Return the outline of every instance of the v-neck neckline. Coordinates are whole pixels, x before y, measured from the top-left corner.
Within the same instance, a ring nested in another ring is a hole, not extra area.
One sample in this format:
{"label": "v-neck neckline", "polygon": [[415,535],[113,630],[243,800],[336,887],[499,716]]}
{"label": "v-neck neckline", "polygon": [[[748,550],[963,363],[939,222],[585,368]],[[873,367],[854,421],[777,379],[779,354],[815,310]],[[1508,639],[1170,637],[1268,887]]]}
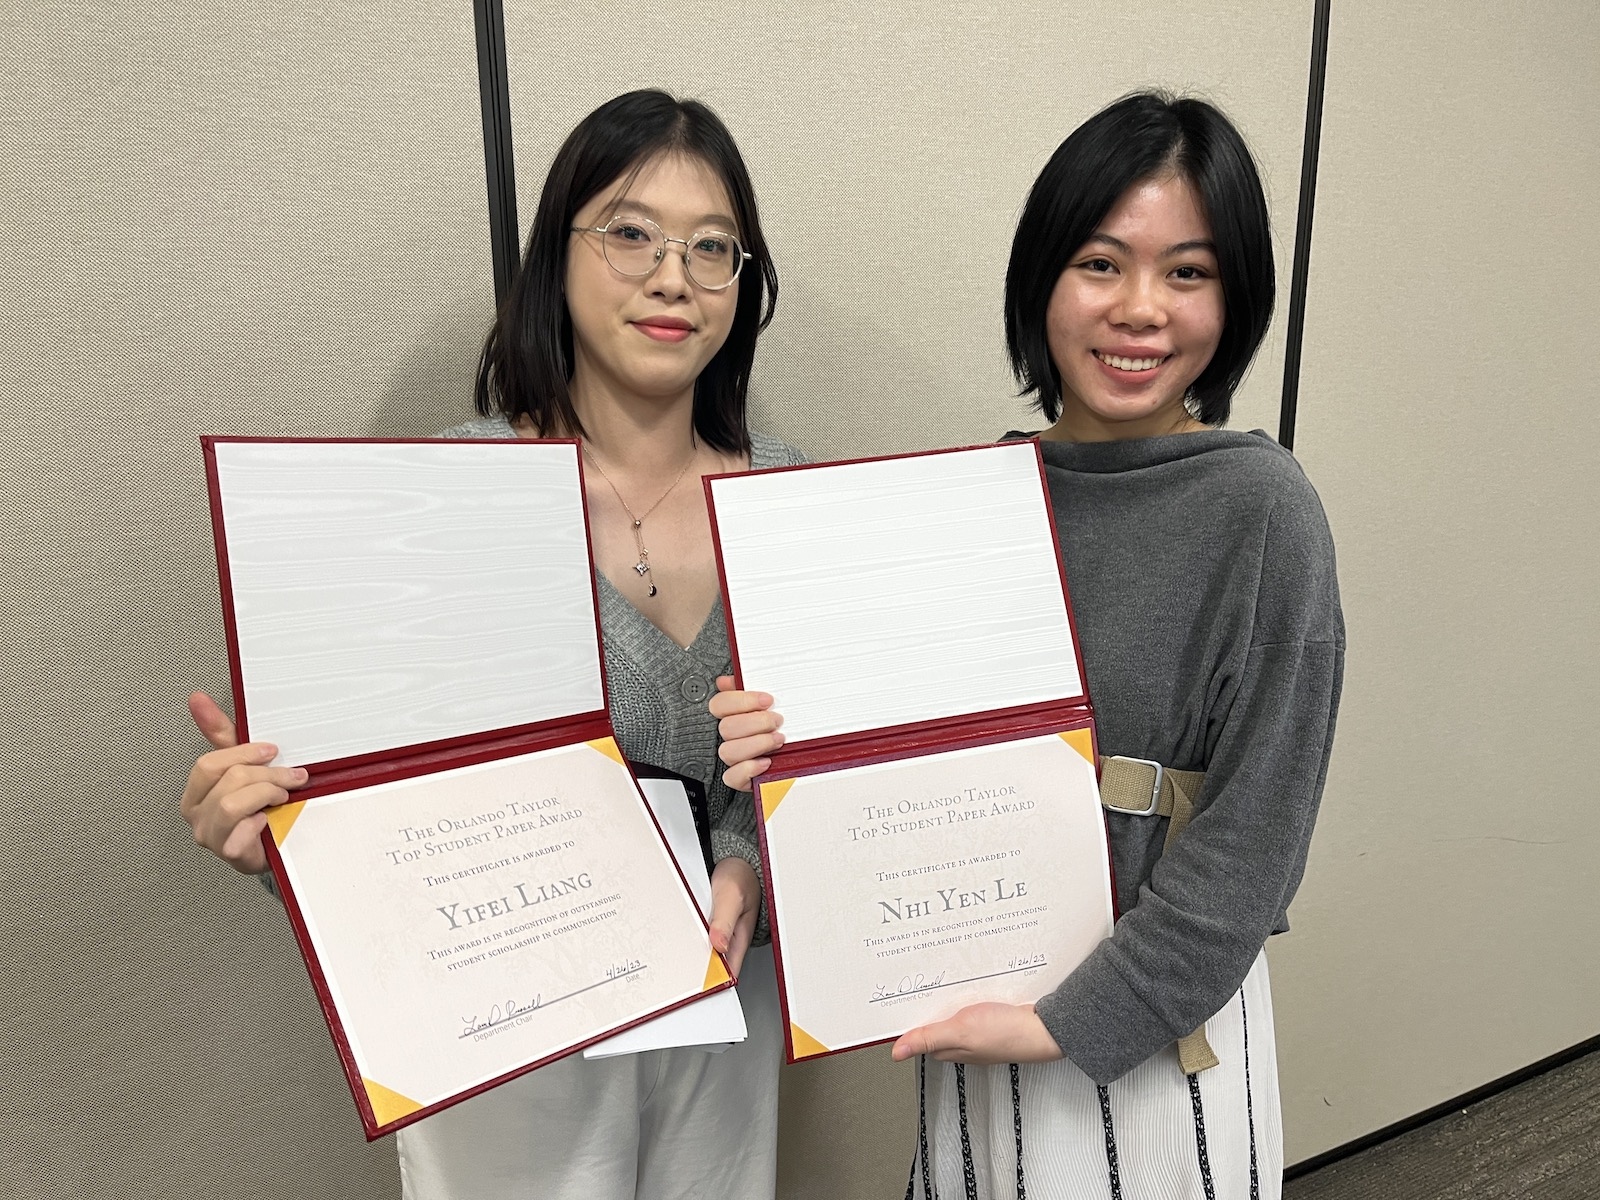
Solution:
{"label": "v-neck neckline", "polygon": [[706,643],[715,640],[715,634],[724,629],[722,599],[720,593],[716,596],[707,615],[695,637],[686,648],[657,626],[613,584],[604,573],[596,570],[595,575],[598,588],[602,594],[602,609],[625,615],[624,619],[636,624],[647,632],[646,636],[658,640],[677,655],[692,658],[720,669],[720,664],[729,657],[725,647],[720,648],[720,653],[705,653],[710,647]]}

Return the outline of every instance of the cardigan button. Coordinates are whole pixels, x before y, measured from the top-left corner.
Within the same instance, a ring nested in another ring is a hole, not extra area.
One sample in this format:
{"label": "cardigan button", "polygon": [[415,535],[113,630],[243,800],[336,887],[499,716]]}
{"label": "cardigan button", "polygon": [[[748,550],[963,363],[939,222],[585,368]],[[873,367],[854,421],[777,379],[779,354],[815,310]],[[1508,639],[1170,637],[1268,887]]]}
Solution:
{"label": "cardigan button", "polygon": [[704,702],[710,694],[709,686],[704,680],[696,676],[687,676],[682,681],[680,689],[685,699],[695,703]]}

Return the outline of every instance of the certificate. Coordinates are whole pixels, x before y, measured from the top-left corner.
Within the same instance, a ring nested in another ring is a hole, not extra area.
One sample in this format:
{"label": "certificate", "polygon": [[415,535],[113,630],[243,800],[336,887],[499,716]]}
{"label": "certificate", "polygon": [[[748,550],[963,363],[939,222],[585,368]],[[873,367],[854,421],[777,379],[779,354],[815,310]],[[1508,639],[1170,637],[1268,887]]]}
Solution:
{"label": "certificate", "polygon": [[1093,767],[1083,752],[1089,739],[1082,729],[784,779],[770,776],[762,780],[763,836],[783,972],[791,1060],[883,1041],[981,1000],[1028,1003],[1051,991],[1112,929],[1107,846]]}
{"label": "certificate", "polygon": [[610,729],[577,443],[525,441],[286,441],[204,438],[239,733],[277,742],[282,763],[305,767],[310,781],[269,814],[263,841],[369,1139],[379,1136],[522,1073],[731,988],[698,905]]}
{"label": "certificate", "polygon": [[407,1118],[442,1106],[694,998],[729,977],[709,949],[703,924],[612,740],[604,739],[286,804],[269,812],[273,865],[351,1071],[378,1129],[398,1128]]}
{"label": "certificate", "polygon": [[1114,913],[1106,835],[1096,783],[1094,722],[1036,443],[1021,442],[707,479],[738,686],[773,694],[787,741],[754,786],[790,1061],[881,1042],[978,1001],[1030,1002],[1051,990],[1110,932]]}

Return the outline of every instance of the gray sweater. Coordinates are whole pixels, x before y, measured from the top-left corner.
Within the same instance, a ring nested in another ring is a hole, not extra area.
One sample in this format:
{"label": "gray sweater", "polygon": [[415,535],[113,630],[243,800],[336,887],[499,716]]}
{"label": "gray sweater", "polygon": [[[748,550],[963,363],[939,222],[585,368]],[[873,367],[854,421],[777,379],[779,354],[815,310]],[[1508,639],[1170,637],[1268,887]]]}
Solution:
{"label": "gray sweater", "polygon": [[[734,794],[722,781],[716,722],[706,706],[718,675],[731,674],[732,665],[722,602],[719,596],[693,643],[685,650],[649,622],[601,573],[596,573],[611,718],[621,749],[632,762],[660,767],[706,784],[713,858],[739,857],[750,863],[761,880],[753,801],[747,793]],[[752,433],[751,465],[757,470],[806,462],[803,454],[777,439]],[[448,438],[509,438],[517,435],[502,416],[459,425],[439,435]],[[757,929],[757,941],[767,937],[767,917],[763,903]]]}
{"label": "gray sweater", "polygon": [[1208,772],[1191,824],[1163,857],[1166,820],[1107,813],[1120,912],[1114,933],[1036,1009],[1065,1055],[1098,1083],[1108,1083],[1203,1023],[1230,1000],[1270,934],[1287,929],[1286,909],[1300,881],[1328,762],[1342,677],[1344,638],[1331,536],[1317,496],[1294,459],[1262,433],[1208,432],[1090,444],[1041,443],[1102,752]]}

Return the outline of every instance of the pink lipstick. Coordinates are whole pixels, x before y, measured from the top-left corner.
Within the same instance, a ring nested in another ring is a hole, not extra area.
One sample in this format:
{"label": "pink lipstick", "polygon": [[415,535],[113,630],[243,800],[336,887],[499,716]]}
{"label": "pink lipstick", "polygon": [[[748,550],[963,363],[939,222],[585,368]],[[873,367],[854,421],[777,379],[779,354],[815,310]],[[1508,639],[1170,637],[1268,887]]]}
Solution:
{"label": "pink lipstick", "polygon": [[631,323],[648,337],[661,342],[678,343],[686,339],[693,331],[693,326],[684,319],[672,317],[659,316],[644,318]]}

